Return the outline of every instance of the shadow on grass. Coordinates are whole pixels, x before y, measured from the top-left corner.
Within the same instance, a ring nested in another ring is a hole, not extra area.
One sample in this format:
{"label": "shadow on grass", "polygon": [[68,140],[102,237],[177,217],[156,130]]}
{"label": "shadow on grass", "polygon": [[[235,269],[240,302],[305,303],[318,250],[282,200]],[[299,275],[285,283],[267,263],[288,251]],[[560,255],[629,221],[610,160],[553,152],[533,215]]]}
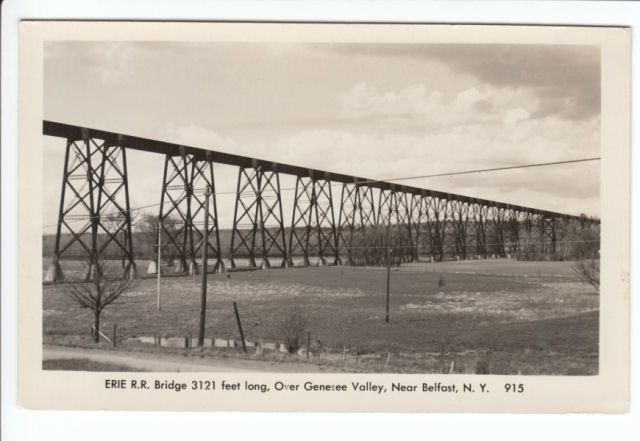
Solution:
{"label": "shadow on grass", "polygon": [[98,362],[83,358],[71,358],[67,359],[61,359],[43,360],[43,370],[54,370],[77,371],[88,371],[111,372],[143,372],[146,370],[140,369],[136,369],[129,366],[109,363]]}

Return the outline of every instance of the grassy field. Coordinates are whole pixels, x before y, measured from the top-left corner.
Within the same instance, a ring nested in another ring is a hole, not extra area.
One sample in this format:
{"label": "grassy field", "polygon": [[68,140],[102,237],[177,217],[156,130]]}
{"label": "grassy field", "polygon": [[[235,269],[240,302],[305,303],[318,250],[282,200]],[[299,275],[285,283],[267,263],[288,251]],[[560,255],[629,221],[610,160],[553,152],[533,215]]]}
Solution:
{"label": "grassy field", "polygon": [[[280,324],[290,307],[297,307],[307,319],[314,344],[330,348],[333,352],[351,355],[321,360],[332,370],[363,371],[436,372],[453,368],[452,372],[516,373],[529,374],[595,374],[598,370],[598,293],[574,275],[569,262],[520,262],[508,260],[408,264],[391,270],[391,323],[384,323],[386,270],[380,268],[318,267],[216,274],[208,275],[207,337],[238,338],[232,303],[237,301],[247,340],[283,341],[284,335]],[[162,280],[163,311],[156,311],[156,280],[139,280],[131,291],[104,311],[103,329],[108,330],[116,323],[122,336],[197,336],[200,288],[200,277],[173,277]],[[51,344],[91,345],[87,334],[93,317],[64,295],[64,285],[46,285],[44,289],[43,321],[44,341]],[[140,350],[166,350],[152,347]],[[284,354],[273,354],[288,361]]]}

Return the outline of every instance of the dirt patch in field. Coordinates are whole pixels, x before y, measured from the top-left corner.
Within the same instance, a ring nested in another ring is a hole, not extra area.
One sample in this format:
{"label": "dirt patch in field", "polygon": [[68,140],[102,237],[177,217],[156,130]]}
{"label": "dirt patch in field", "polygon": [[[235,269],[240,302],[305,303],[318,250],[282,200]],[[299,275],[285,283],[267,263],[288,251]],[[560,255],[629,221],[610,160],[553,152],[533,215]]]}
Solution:
{"label": "dirt patch in field", "polygon": [[516,321],[529,321],[547,319],[575,315],[599,309],[599,298],[573,283],[543,284],[540,288],[528,292],[525,298],[519,293],[504,291],[485,292],[481,291],[470,292],[464,291],[448,292],[439,292],[416,303],[410,303],[400,306],[400,310],[404,312],[447,313],[471,314],[483,311],[492,318],[501,322]]}
{"label": "dirt patch in field", "polygon": [[353,289],[344,289],[328,288],[320,286],[300,283],[290,282],[281,283],[273,282],[269,282],[263,283],[259,282],[237,281],[216,281],[209,285],[211,289],[211,295],[217,297],[223,297],[227,299],[250,301],[268,299],[273,299],[277,297],[283,297],[294,298],[304,296],[312,297],[316,296],[324,298],[336,298],[359,297],[367,295],[363,290],[357,288]]}

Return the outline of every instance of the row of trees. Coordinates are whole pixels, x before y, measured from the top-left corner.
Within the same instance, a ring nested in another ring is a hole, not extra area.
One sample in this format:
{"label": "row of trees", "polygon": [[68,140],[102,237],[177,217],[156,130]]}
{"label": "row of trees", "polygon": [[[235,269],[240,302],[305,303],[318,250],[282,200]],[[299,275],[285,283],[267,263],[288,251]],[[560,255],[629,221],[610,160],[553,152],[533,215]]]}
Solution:
{"label": "row of trees", "polygon": [[[384,264],[386,260],[386,249],[393,246],[396,258],[405,261],[418,254],[439,256],[441,251],[446,256],[458,255],[452,230],[442,226],[442,244],[432,244],[428,237],[428,227],[420,232],[420,242],[412,247],[407,225],[395,225],[389,228],[382,226],[370,226],[366,228],[366,235],[362,234],[362,230],[356,229],[349,238],[348,233],[341,235],[346,239],[339,242],[340,255],[343,261],[356,265]],[[554,252],[549,245],[543,248],[539,231],[526,231],[523,227],[519,230],[517,247],[505,236],[505,245],[501,247],[495,245],[496,239],[491,236],[486,237],[488,254],[513,254],[520,260],[571,260],[591,258],[597,255],[599,248],[599,227],[591,225],[584,227],[577,222],[565,224],[558,233]],[[158,224],[158,215],[144,214],[132,217],[134,257],[152,260],[157,260]],[[170,236],[179,241],[183,225],[178,218],[169,217],[163,221],[162,254],[165,263],[173,263],[178,256],[177,248],[171,243]],[[472,225],[467,227],[466,255],[477,255],[475,231]],[[227,257],[230,245],[231,230],[223,230],[219,232],[223,257]],[[43,255],[49,256],[54,254],[55,235],[43,237]],[[117,259],[123,254],[113,242],[102,254],[107,259]],[[85,254],[83,247],[77,243],[64,253],[67,257],[81,256]],[[115,217],[104,222],[112,225],[112,231],[117,231],[125,219]],[[310,237],[310,249],[316,249],[317,236],[313,233]],[[99,247],[108,238],[105,234],[98,238]],[[83,239],[87,244],[91,243],[90,233],[86,233]],[[71,239],[71,235],[63,235],[61,242],[66,243]],[[303,251],[294,249],[293,255],[300,255]],[[290,229],[285,229],[285,238],[289,238]],[[122,242],[126,240],[125,232],[122,231]],[[278,253],[277,247],[272,247],[272,253]],[[260,231],[255,243],[260,243]]]}

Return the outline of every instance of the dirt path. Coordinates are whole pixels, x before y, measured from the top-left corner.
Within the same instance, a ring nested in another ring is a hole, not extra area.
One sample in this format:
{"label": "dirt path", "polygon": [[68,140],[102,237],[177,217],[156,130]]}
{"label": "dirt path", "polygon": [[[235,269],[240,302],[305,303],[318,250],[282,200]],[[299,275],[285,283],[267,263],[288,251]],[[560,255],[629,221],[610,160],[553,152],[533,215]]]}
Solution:
{"label": "dirt path", "polygon": [[101,363],[108,363],[128,366],[134,369],[158,372],[318,372],[321,370],[316,366],[305,364],[274,363],[266,361],[233,359],[187,358],[169,355],[112,351],[107,350],[74,348],[54,346],[44,346],[43,351],[43,360],[76,359],[87,359]]}

